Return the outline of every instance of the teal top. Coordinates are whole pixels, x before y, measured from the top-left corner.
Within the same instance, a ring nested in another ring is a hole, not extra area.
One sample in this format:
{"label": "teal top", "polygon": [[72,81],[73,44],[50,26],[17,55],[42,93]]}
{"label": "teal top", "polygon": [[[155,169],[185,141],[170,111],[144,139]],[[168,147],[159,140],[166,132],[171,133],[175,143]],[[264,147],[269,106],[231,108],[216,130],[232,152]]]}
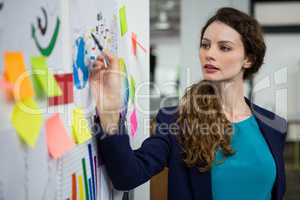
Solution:
{"label": "teal top", "polygon": [[225,159],[220,165],[219,161],[223,160],[223,155],[221,150],[217,150],[215,160],[211,171],[212,173],[212,183],[213,199],[216,200],[262,200],[270,200],[272,190],[276,175],[276,166],[273,157],[253,115],[244,120],[233,124],[232,148],[234,149],[235,154]]}

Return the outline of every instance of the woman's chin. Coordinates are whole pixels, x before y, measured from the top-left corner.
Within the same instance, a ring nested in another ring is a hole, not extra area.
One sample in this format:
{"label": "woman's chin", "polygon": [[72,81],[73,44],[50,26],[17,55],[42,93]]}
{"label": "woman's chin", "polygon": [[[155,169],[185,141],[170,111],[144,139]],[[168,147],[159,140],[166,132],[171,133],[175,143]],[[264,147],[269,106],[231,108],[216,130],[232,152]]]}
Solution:
{"label": "woman's chin", "polygon": [[203,74],[203,78],[204,80],[213,81],[217,81],[221,80],[221,77],[211,74]]}

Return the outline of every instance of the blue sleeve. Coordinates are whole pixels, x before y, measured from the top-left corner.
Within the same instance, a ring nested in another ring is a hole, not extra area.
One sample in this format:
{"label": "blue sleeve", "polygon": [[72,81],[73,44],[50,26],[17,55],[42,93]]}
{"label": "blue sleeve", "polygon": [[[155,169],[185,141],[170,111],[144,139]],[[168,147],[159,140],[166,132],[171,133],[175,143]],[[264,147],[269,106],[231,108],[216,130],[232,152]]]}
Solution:
{"label": "blue sleeve", "polygon": [[122,119],[119,128],[120,133],[114,135],[103,137],[100,141],[100,150],[109,176],[115,188],[119,190],[130,190],[148,181],[153,176],[161,171],[167,165],[169,154],[171,147],[169,136],[159,131],[159,124],[162,123],[158,114],[156,119],[157,123],[156,134],[146,139],[142,144],[140,148],[136,150],[132,150],[129,141],[129,137],[126,132],[126,128]]}

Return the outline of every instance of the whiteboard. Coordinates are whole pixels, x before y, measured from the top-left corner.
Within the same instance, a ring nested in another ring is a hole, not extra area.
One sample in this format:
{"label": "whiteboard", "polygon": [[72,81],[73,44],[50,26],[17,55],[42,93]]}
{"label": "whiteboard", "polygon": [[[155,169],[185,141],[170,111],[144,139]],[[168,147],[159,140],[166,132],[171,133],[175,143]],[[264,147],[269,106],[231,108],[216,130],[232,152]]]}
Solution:
{"label": "whiteboard", "polygon": [[[1,0],[0,18],[5,20],[0,20],[0,73],[3,73],[3,54],[7,51],[18,51],[23,53],[26,69],[31,72],[30,57],[42,55],[46,56],[49,69],[55,74],[74,73],[73,67],[76,51],[76,40],[80,37],[86,37],[87,57],[92,58],[94,45],[87,36],[90,32],[95,32],[96,27],[102,24],[109,30],[105,39],[102,33],[98,36],[104,47],[108,49],[123,59],[126,65],[126,77],[129,82],[134,78],[135,88],[135,97],[130,96],[128,85],[128,94],[124,93],[124,98],[128,95],[127,105],[128,109],[126,113],[128,132],[132,146],[137,148],[148,135],[147,124],[149,100],[142,95],[149,95],[148,86],[138,87],[149,80],[149,59],[148,52],[138,49],[136,55],[132,55],[132,32],[136,33],[140,44],[146,51],[149,46],[149,1],[105,0],[88,0],[84,1],[76,0],[61,1],[57,0],[30,0],[25,2],[14,0]],[[85,143],[75,146],[72,150],[67,152],[60,159],[53,159],[48,153],[45,127],[43,123],[35,148],[28,147],[18,136],[15,129],[11,124],[11,115],[14,104],[6,101],[1,90],[0,92],[0,119],[1,123],[0,132],[0,155],[1,159],[0,172],[0,200],[15,199],[25,200],[56,199],[71,199],[74,194],[74,182],[72,177],[76,177],[76,194],[78,200],[80,194],[79,177],[83,178],[84,192],[84,198],[107,200],[120,198],[120,193],[114,190],[107,174],[104,163],[99,162],[101,159],[97,153],[97,147],[95,137]],[[70,137],[72,132],[71,121],[71,113],[76,106],[85,110],[85,116],[92,127],[92,118],[95,113],[95,105],[91,97],[88,81],[84,87],[79,89],[74,84],[74,102],[67,104],[48,107],[46,99],[37,99],[38,106],[44,110],[43,117],[44,121],[55,113],[59,114]],[[127,23],[127,33],[121,36],[120,29],[119,9],[126,5]],[[85,163],[88,190],[85,189],[85,184],[82,159]],[[142,189],[142,193],[148,192],[150,188]],[[102,17],[99,21],[99,12]],[[136,198],[141,196],[137,193]],[[136,122],[133,126],[132,121]]]}

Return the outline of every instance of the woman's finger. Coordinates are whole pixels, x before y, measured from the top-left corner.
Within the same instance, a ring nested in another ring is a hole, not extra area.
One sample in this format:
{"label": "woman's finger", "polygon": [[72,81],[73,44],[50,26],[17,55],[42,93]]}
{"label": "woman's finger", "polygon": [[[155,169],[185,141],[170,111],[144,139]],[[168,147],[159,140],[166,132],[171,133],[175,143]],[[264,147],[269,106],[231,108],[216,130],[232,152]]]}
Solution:
{"label": "woman's finger", "polygon": [[94,69],[101,68],[99,69],[105,68],[105,65],[103,60],[96,60],[93,64],[93,69]]}
{"label": "woman's finger", "polygon": [[115,56],[110,52],[108,50],[104,50],[103,54],[104,54],[109,61],[111,65],[113,62],[115,62],[116,56]]}
{"label": "woman's finger", "polygon": [[104,59],[104,58],[103,54],[101,54],[97,56],[96,60],[99,60],[100,61]]}

